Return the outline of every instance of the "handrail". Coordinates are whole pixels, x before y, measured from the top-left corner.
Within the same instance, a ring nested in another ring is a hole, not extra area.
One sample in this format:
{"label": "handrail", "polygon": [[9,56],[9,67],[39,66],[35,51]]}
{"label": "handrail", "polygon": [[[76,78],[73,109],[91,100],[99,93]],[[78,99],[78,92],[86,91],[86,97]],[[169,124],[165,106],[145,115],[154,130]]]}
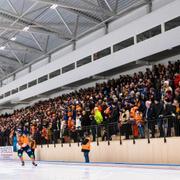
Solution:
{"label": "handrail", "polygon": [[[124,132],[124,128],[128,126],[130,127],[132,132],[129,134],[130,140],[132,140],[134,145],[135,144],[137,139],[139,138],[143,138],[148,140],[148,143],[150,143],[150,139],[154,136],[153,128],[158,127],[160,135],[160,137],[163,137],[165,144],[167,141],[166,137],[171,136],[171,128],[174,128],[176,132],[176,136],[180,136],[180,123],[174,115],[174,114],[171,115],[161,116],[160,115],[158,119],[147,120],[146,119],[142,125],[142,126],[144,133],[144,137],[140,137],[140,134],[137,138],[133,133],[134,129],[132,128],[138,128],[138,125],[133,122],[129,122],[125,125],[120,123],[119,121],[115,122],[103,122],[102,124],[96,125],[98,124],[76,128],[69,129],[66,127],[65,129],[61,129],[53,130],[52,133],[51,138],[45,141],[41,138],[37,141],[40,146],[43,147],[43,145],[47,145],[48,148],[50,144],[54,144],[54,147],[56,147],[56,144],[60,143],[62,148],[64,143],[69,143],[70,148],[72,141],[78,145],[79,147],[83,139],[85,133],[89,133],[91,136],[93,141],[97,143],[97,147],[99,144],[100,138],[101,136],[102,141],[107,141],[108,145],[109,145],[112,140],[112,136],[115,135],[119,140],[121,146],[123,143],[122,136],[123,136],[128,132]],[[4,146],[12,144],[10,141],[9,136],[3,136],[5,137],[0,136],[0,146]],[[152,137],[149,136],[152,134]],[[3,141],[3,145],[2,143],[1,141]]]}

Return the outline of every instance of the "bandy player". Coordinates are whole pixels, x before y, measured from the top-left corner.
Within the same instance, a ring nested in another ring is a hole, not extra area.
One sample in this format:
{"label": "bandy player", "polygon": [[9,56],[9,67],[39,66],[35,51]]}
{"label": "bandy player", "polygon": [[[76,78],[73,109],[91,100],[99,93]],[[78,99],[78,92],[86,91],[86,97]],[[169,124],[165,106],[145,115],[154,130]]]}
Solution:
{"label": "bandy player", "polygon": [[18,150],[18,156],[20,159],[23,167],[25,164],[23,157],[23,152],[25,151],[31,160],[33,165],[36,166],[38,165],[35,163],[35,159],[32,151],[29,145],[29,141],[28,137],[24,134],[22,133],[24,132],[20,131],[18,133],[18,144],[17,142]]}

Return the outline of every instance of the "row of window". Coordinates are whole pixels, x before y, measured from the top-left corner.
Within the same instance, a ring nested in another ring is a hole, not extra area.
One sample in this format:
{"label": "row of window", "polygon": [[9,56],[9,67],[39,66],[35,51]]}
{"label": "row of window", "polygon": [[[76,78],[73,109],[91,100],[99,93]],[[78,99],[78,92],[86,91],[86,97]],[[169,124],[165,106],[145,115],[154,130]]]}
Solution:
{"label": "row of window", "polygon": [[[80,67],[89,63],[92,62],[92,56],[94,61],[95,61],[111,54],[111,47],[107,47],[109,48],[106,48],[93,54],[93,56],[90,55],[84,58],[77,61],[76,64],[77,67]],[[7,97],[18,92],[18,91],[22,91],[37,84],[41,83],[48,80],[48,75],[45,75],[41,77],[21,86],[20,87],[7,92],[3,95],[0,96],[0,99],[3,99],[3,97]],[[136,34],[137,43],[139,43],[143,41],[158,35],[162,33],[161,26],[162,25],[158,25],[158,26],[152,28],[137,35]],[[113,45],[113,52],[116,52],[131,46],[135,44],[135,42],[134,37],[130,37],[130,38]],[[177,27],[180,26],[180,16],[179,16],[167,22],[165,22],[165,31],[167,31]],[[63,74],[72,70],[75,69],[75,63],[72,63],[62,68],[62,74]],[[59,69],[54,71],[49,74],[49,79],[51,79],[61,74],[61,70]]]}

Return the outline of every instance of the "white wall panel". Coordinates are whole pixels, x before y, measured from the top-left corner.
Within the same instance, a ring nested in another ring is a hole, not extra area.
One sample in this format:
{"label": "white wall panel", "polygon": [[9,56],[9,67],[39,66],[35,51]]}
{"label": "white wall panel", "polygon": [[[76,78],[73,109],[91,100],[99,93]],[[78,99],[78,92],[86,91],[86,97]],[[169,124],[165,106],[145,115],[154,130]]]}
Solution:
{"label": "white wall panel", "polygon": [[136,20],[141,17],[142,17],[147,14],[147,6],[147,5],[140,8],[135,11],[133,11],[122,17],[114,21],[109,24],[109,32],[111,32],[131,22]]}
{"label": "white wall panel", "polygon": [[36,70],[45,65],[48,64],[48,58],[46,58],[42,60],[35,63],[31,65],[31,71],[32,71]]}
{"label": "white wall panel", "polygon": [[26,68],[16,73],[16,79],[20,78],[29,73],[29,68]]}
{"label": "white wall panel", "polygon": [[152,9],[153,11],[162,7],[163,6],[173,2],[174,1],[176,0],[154,0],[151,2],[153,2],[152,6],[153,4]]}
{"label": "white wall panel", "polygon": [[91,42],[100,38],[104,36],[105,34],[105,30],[106,29],[102,28],[98,30],[97,30],[94,32],[80,39],[76,42],[76,48],[79,48],[89,43],[90,42]]}
{"label": "white wall panel", "polygon": [[13,81],[13,76],[11,76],[6,79],[2,81],[3,86]]}
{"label": "white wall panel", "polygon": [[71,52],[72,52],[73,46],[71,45],[68,46],[62,49],[57,52],[56,51],[53,55],[52,53],[51,61],[54,61],[59,59],[63,56]]}

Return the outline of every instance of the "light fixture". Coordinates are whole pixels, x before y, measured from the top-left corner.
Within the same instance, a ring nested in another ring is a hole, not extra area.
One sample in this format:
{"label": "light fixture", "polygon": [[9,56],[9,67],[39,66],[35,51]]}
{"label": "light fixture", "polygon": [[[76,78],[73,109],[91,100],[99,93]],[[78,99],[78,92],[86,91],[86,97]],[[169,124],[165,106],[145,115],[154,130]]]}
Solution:
{"label": "light fixture", "polygon": [[28,31],[30,27],[28,26],[24,27],[23,30],[24,32]]}
{"label": "light fixture", "polygon": [[57,4],[53,4],[50,8],[51,9],[55,9],[59,6]]}
{"label": "light fixture", "polygon": [[14,41],[16,40],[16,37],[13,37],[9,40]]}
{"label": "light fixture", "polygon": [[4,50],[5,48],[5,46],[1,46],[0,49],[0,50]]}

